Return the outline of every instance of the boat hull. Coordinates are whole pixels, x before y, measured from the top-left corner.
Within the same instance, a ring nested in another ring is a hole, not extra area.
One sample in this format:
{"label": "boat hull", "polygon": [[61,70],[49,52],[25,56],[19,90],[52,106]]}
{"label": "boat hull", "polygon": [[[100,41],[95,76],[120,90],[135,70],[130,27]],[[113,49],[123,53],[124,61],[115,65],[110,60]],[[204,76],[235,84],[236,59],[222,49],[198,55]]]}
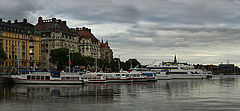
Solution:
{"label": "boat hull", "polygon": [[74,81],[60,80],[32,80],[18,79],[14,79],[12,80],[16,83],[14,84],[48,84],[48,85],[52,84],[67,85],[67,84],[71,85],[78,84],[83,84],[85,83],[81,80],[77,81],[78,80]]}
{"label": "boat hull", "polygon": [[155,79],[160,80],[169,80],[173,78],[169,75],[160,75],[155,77],[157,78]]}
{"label": "boat hull", "polygon": [[145,82],[149,79],[146,78],[133,78],[133,82]]}
{"label": "boat hull", "polygon": [[86,82],[91,83],[107,83],[109,81],[105,80],[89,80]]}
{"label": "boat hull", "polygon": [[192,75],[188,74],[184,75],[175,74],[177,75],[173,74],[169,76],[173,77],[171,78],[174,79],[203,79],[205,78],[201,75]]}
{"label": "boat hull", "polygon": [[148,77],[147,81],[156,81],[158,80],[154,77]]}
{"label": "boat hull", "polygon": [[113,79],[107,79],[107,82],[112,83],[116,83],[116,82],[120,83],[127,82],[133,82],[133,78],[120,79],[116,79],[112,78]]}

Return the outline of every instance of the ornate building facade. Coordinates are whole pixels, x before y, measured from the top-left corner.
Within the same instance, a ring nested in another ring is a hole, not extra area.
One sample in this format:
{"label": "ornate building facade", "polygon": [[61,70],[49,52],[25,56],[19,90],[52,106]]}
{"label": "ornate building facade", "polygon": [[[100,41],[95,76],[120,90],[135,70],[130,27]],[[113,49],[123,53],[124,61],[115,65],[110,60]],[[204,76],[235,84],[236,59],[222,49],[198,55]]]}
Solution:
{"label": "ornate building facade", "polygon": [[84,56],[88,56],[93,58],[97,58],[100,59],[100,49],[99,44],[100,46],[100,41],[91,33],[91,29],[90,29],[83,27],[81,28],[76,28],[77,34],[78,32],[79,42],[79,49],[80,53]]}
{"label": "ornate building facade", "polygon": [[100,51],[101,59],[106,59],[110,62],[109,63],[111,62],[113,58],[113,54],[112,50],[108,44],[108,42],[107,40],[104,44],[103,39],[100,45]]}
{"label": "ornate building facade", "polygon": [[42,40],[42,56],[42,67],[47,69],[54,66],[54,65],[49,62],[50,56],[50,51],[54,49],[63,48],[67,48],[72,52],[79,52],[78,37],[77,33],[75,29],[71,29],[67,26],[66,21],[63,21],[59,19],[54,18],[46,20],[43,20],[42,17],[38,17],[38,22],[35,27],[36,30],[41,32]]}
{"label": "ornate building facade", "polygon": [[0,18],[0,47],[2,47],[5,52],[7,56],[7,60],[5,62],[1,62],[0,66],[8,66],[14,68],[28,68],[30,67],[35,68],[40,66],[41,62],[41,34],[34,30],[34,25],[31,24],[27,22],[27,19],[23,19],[23,22],[18,22],[16,19],[12,24],[11,21],[5,22]]}

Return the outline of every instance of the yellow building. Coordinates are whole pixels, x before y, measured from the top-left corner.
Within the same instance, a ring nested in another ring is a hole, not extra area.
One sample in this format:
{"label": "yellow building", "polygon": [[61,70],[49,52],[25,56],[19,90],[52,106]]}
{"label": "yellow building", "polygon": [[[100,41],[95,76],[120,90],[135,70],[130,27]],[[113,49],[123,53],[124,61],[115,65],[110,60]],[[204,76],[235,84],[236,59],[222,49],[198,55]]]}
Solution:
{"label": "yellow building", "polygon": [[27,19],[24,19],[23,22],[18,22],[16,19],[14,23],[11,23],[11,21],[5,22],[0,18],[0,47],[2,47],[5,52],[7,56],[7,60],[5,62],[1,62],[0,66],[9,66],[13,68],[33,68],[38,68],[41,63],[41,35],[35,31],[34,30],[34,25],[31,24],[27,22]]}

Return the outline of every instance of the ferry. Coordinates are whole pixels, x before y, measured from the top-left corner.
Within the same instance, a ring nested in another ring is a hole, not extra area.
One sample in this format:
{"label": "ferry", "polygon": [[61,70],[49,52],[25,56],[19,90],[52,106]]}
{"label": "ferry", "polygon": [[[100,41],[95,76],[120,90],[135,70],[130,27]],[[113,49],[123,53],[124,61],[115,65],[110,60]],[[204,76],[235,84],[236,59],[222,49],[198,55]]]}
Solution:
{"label": "ferry", "polygon": [[83,75],[83,79],[86,80],[87,83],[107,83],[107,81],[106,77],[103,76],[103,74],[93,73],[87,73]]}
{"label": "ferry", "polygon": [[15,84],[84,84],[84,81],[81,74],[77,73],[58,72],[53,71],[51,72],[29,72],[29,74],[12,75],[11,77]]}
{"label": "ferry", "polygon": [[107,81],[108,82],[112,83],[113,82],[133,82],[133,78],[127,73],[104,73],[102,74],[106,77]]}
{"label": "ferry", "polygon": [[129,73],[133,78],[135,82],[139,82],[150,81],[156,81],[157,79],[156,78],[156,74],[148,69],[144,68],[131,68]]}
{"label": "ferry", "polygon": [[[193,65],[185,63],[180,63],[177,61],[176,54],[173,62],[163,62],[158,65],[152,64],[154,65],[149,65],[146,67],[152,71],[156,72],[157,75],[162,75],[164,76],[168,75],[171,76],[171,79],[198,79],[211,78],[212,76],[212,75],[211,71],[204,71],[200,69],[196,69]],[[162,76],[158,76],[160,77]]]}
{"label": "ferry", "polygon": [[167,75],[171,76],[171,79],[201,79],[210,78],[212,75],[213,74],[209,71],[204,71],[200,69],[195,69],[193,65],[188,64],[184,63],[179,63],[175,64],[167,64],[151,65],[150,65],[146,67],[152,71],[157,72],[155,73],[159,76],[160,75]]}
{"label": "ferry", "polygon": [[89,83],[104,83],[109,82],[107,83],[118,82],[133,82],[133,78],[132,77],[131,78],[129,74],[125,73],[121,72],[123,73],[111,73],[95,72],[89,72],[85,74],[84,73],[83,78]]}

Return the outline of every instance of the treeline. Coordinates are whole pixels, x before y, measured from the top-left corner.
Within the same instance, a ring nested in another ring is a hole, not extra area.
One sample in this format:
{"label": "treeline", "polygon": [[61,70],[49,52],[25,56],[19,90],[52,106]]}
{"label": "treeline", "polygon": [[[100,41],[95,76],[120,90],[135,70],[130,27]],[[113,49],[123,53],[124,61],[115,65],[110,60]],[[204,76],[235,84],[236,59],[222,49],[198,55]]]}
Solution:
{"label": "treeline", "polygon": [[[97,59],[98,72],[99,71],[107,72],[105,71],[117,72],[121,69],[125,70],[129,70],[132,67],[137,67],[135,66],[141,67],[141,64],[135,59],[130,59],[125,62],[123,62],[118,58],[112,58],[114,59],[110,62],[109,60],[105,59]],[[69,49],[65,48],[61,48],[57,49],[51,50],[50,55],[50,62],[57,66],[58,71],[59,70],[63,70],[67,68],[69,63]],[[79,53],[70,53],[71,64],[71,68],[75,67],[83,67],[87,70],[94,70],[95,72],[96,60],[96,59],[91,57],[83,56]]]}

